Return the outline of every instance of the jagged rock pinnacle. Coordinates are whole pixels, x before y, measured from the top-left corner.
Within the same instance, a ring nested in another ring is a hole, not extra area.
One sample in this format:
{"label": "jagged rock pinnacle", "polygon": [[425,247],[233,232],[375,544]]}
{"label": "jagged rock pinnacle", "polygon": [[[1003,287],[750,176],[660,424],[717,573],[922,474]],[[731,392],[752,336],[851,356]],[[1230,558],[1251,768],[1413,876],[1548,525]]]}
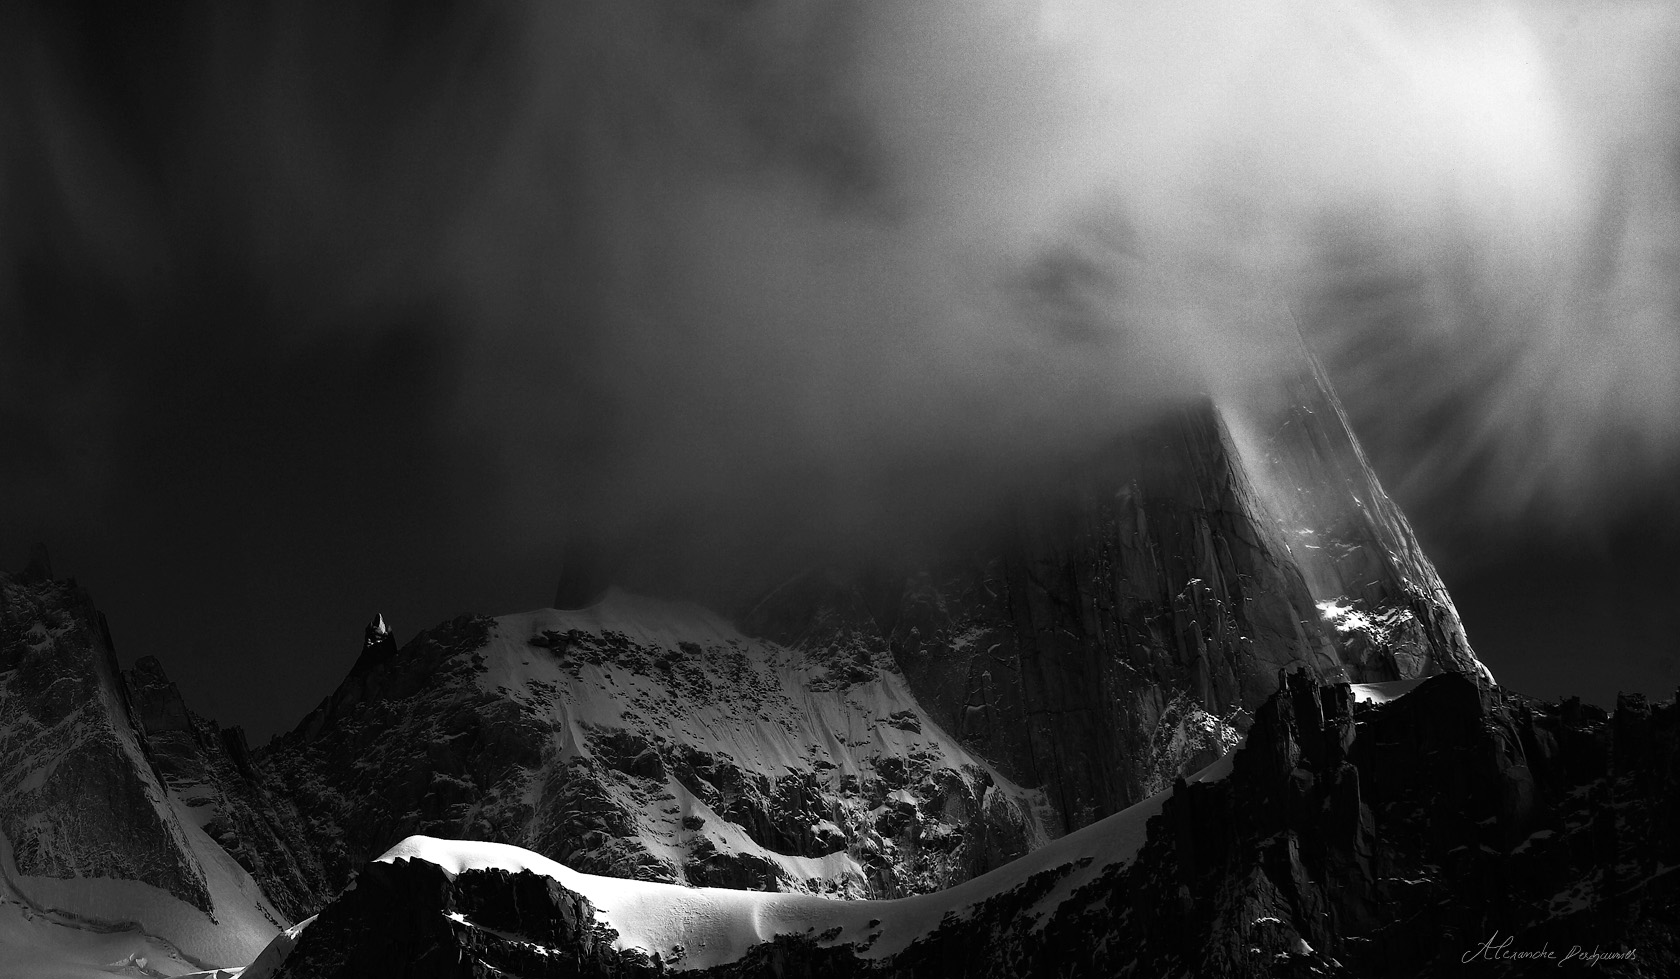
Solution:
{"label": "jagged rock pinnacle", "polygon": [[392,632],[380,613],[376,613],[376,621],[365,628],[362,656],[358,662],[359,666],[388,657],[396,652],[396,644]]}

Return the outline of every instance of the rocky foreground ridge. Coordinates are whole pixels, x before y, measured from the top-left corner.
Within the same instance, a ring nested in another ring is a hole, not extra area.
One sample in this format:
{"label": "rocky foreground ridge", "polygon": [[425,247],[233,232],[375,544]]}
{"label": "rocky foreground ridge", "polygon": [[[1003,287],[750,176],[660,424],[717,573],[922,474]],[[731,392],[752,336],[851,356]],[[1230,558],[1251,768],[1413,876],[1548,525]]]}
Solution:
{"label": "rocky foreground ridge", "polygon": [[[1258,710],[1246,744],[1230,758],[1229,771],[1182,782],[1151,802],[1141,844],[1097,825],[1074,837],[1091,850],[1028,856],[1031,874],[997,872],[949,895],[943,918],[925,916],[914,901],[829,903],[803,918],[763,894],[712,912],[760,935],[726,961],[709,962],[682,945],[637,948],[633,907],[660,899],[614,891],[612,882],[555,869],[461,865],[441,840],[365,867],[353,888],[245,978],[363,976],[657,976],[679,971],[706,976],[1370,976],[1530,974],[1537,961],[1503,953],[1551,953],[1540,964],[1593,975],[1670,976],[1680,967],[1680,708],[1626,697],[1613,715],[1575,701],[1544,705],[1458,675],[1438,675],[1388,703],[1383,689],[1319,684],[1298,672]],[[920,923],[919,934],[884,938],[896,918]],[[763,935],[764,921],[806,924],[801,930]],[[1136,820],[1131,810],[1103,822]]]}

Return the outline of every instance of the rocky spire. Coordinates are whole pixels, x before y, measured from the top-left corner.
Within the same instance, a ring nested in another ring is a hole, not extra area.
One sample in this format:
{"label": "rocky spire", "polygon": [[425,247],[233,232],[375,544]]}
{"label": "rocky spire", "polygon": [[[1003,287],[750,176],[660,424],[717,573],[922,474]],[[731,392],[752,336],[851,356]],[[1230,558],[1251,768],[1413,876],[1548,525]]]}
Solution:
{"label": "rocky spire", "polygon": [[376,620],[365,628],[363,649],[352,672],[361,672],[395,655],[397,651],[394,635],[380,613],[376,613]]}

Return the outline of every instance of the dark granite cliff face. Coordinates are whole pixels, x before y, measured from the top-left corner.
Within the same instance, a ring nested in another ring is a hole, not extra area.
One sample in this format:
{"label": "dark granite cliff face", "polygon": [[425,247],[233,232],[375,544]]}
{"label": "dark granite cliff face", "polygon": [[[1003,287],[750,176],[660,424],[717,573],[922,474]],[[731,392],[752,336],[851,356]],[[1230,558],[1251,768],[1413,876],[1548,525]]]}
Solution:
{"label": "dark granite cliff face", "polygon": [[[1680,707],[1627,697],[1612,716],[1575,702],[1540,705],[1454,673],[1432,678],[1393,703],[1358,703],[1349,685],[1320,685],[1300,671],[1258,709],[1250,734],[1225,776],[1174,787],[1134,857],[1105,865],[1104,854],[1045,868],[970,907],[957,907],[901,952],[869,958],[869,941],[846,943],[817,916],[809,929],[759,942],[736,959],[689,974],[721,977],[1023,977],[1058,975],[1232,977],[1530,975],[1537,966],[1565,974],[1660,977],[1680,972]],[[612,951],[586,900],[551,880],[467,872],[451,883],[436,866],[369,866],[367,891],[359,884],[302,934],[290,960],[310,966],[279,975],[352,976],[351,963],[390,976],[617,976],[671,972],[659,959]],[[869,911],[889,919],[893,903]],[[1094,859],[1099,873],[1076,877]]]}
{"label": "dark granite cliff face", "polygon": [[[0,916],[7,918],[1,944],[32,934],[120,936],[130,958],[151,961],[166,974],[213,965],[242,965],[268,942],[289,916],[306,914],[331,895],[315,890],[309,845],[295,834],[296,818],[286,801],[271,795],[237,728],[224,730],[190,712],[156,660],[143,660],[127,674],[119,669],[104,618],[74,581],[54,581],[42,560],[21,576],[0,575]],[[28,952],[0,948],[0,962]]]}
{"label": "dark granite cliff face", "polygon": [[1212,760],[1240,739],[1252,710],[1274,691],[1279,669],[1301,667],[1322,678],[1381,682],[1441,671],[1485,672],[1473,656],[1441,583],[1398,510],[1377,485],[1328,389],[1310,377],[1273,402],[1243,406],[1237,434],[1210,400],[1191,405],[1064,472],[1051,490],[1020,501],[981,545],[924,567],[849,577],[816,571],[769,594],[746,618],[746,629],[803,649],[891,656],[899,663],[921,703],[967,746],[1025,785],[1042,785],[1070,830],[1124,808]]}
{"label": "dark granite cliff face", "polygon": [[163,793],[137,732],[106,623],[85,592],[72,581],[54,581],[37,568],[34,574],[0,575],[0,787],[0,832],[9,845],[12,867],[18,875],[56,880],[99,877],[148,882],[205,913],[213,908],[204,872],[163,798]]}
{"label": "dark granite cliff face", "polygon": [[122,674],[137,733],[158,780],[180,812],[184,813],[256,880],[275,907],[294,921],[306,917],[336,892],[321,887],[325,875],[316,855],[317,842],[302,832],[303,822],[292,800],[278,793],[272,777],[254,758],[241,727],[225,728],[191,711],[157,659],[146,656]]}
{"label": "dark granite cliff face", "polygon": [[1623,958],[1571,965],[1598,975],[1667,976],[1680,969],[1680,841],[1672,830],[1680,810],[1680,710],[1625,700],[1613,719],[1576,702],[1542,705],[1474,684],[1462,674],[1440,675],[1390,705],[1355,704],[1348,686],[1321,686],[1298,674],[1262,708],[1228,778],[1176,787],[1134,862],[1079,889],[1043,927],[1020,923],[1020,902],[1004,896],[969,921],[895,957],[891,975],[1028,976],[1032,975],[1377,976],[1529,974],[1533,961],[1472,956],[1490,939],[1513,950],[1551,950],[1562,961],[1572,947],[1622,954]]}
{"label": "dark granite cliff face", "polygon": [[410,979],[487,979],[502,976],[526,979],[648,979],[666,972],[658,959],[636,951],[614,950],[615,931],[597,922],[591,902],[548,878],[525,871],[469,870],[452,877],[433,864],[410,859],[369,864],[357,875],[355,888],[327,907],[305,930],[296,945],[288,938],[267,958],[280,960],[271,966],[261,960],[251,968],[263,979],[319,979],[376,976]]}
{"label": "dark granite cliff face", "polygon": [[1357,976],[1515,974],[1533,963],[1473,956],[1491,938],[1520,950],[1635,952],[1633,965],[1598,974],[1669,975],[1680,965],[1680,879],[1669,874],[1680,855],[1672,821],[1680,810],[1680,711],[1625,700],[1612,720],[1576,702],[1542,705],[1451,674],[1434,678],[1394,704],[1355,704],[1346,687],[1320,687],[1297,674],[1261,712],[1229,779],[1177,788],[1128,877],[1116,882],[1137,929],[1134,965],[1142,974],[1257,975],[1331,974]]}

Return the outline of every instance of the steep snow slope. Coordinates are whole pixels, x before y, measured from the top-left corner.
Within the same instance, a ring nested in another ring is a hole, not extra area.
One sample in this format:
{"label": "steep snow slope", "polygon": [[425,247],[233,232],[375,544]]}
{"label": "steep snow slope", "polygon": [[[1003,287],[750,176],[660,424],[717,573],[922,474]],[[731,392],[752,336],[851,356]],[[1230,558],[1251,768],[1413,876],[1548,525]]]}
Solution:
{"label": "steep snow slope", "polygon": [[821,658],[744,636],[719,617],[697,606],[652,600],[613,589],[598,604],[575,611],[542,610],[492,619],[459,619],[398,648],[388,635],[371,629],[361,657],[338,692],[262,757],[286,781],[343,875],[409,834],[478,838],[517,844],[593,872],[651,880],[881,897],[936,889],[985,871],[1045,840],[1039,799],[956,745],[915,702],[890,657]]}
{"label": "steep snow slope", "polygon": [[[31,876],[16,873],[9,845],[0,840],[0,874],[5,875],[0,890],[7,905],[32,923],[48,922],[68,929],[76,934],[97,933],[130,935],[138,944],[137,954],[151,958],[153,969],[171,968],[182,972],[245,963],[274,937],[284,920],[274,911],[252,878],[195,826],[185,828],[194,856],[204,869],[213,910],[208,914],[147,883],[96,875],[67,878]],[[21,954],[0,942],[0,959]],[[51,938],[47,944],[74,944],[74,936]]]}
{"label": "steep snow slope", "polygon": [[148,975],[179,976],[198,971],[183,961],[171,944],[134,929],[91,925],[64,914],[40,911],[6,897],[0,897],[0,979],[108,979],[113,976],[138,977]]}
{"label": "steep snow slope", "polygon": [[[203,914],[158,889],[139,882],[100,878],[53,882],[57,887],[35,888],[28,894],[18,888],[9,845],[0,839],[0,979],[107,979],[112,976],[188,976],[204,974],[207,960],[237,966],[275,937],[273,927],[234,915],[213,923]],[[229,904],[258,896],[222,894]],[[222,890],[216,875],[211,875],[213,892]],[[115,915],[97,913],[102,909],[116,909]]]}
{"label": "steep snow slope", "polygon": [[[534,712],[548,712],[561,734],[561,757],[589,757],[631,722],[656,756],[660,732],[680,732],[682,747],[669,767],[664,804],[641,818],[642,840],[662,863],[680,868],[693,850],[691,825],[714,826],[708,842],[721,854],[748,854],[775,863],[789,880],[866,880],[859,854],[847,853],[848,829],[875,822],[890,803],[921,808],[935,792],[963,806],[969,802],[936,784],[880,785],[885,796],[877,806],[862,792],[879,767],[909,766],[968,780],[979,790],[1011,791],[989,767],[956,747],[925,718],[896,675],[853,662],[843,687],[835,683],[829,668],[772,645],[752,642],[700,607],[659,602],[615,591],[590,609],[567,612],[549,610],[499,618],[495,634],[483,651],[487,666],[478,683]],[[827,806],[810,797],[801,800],[803,825],[774,825],[787,812],[773,812],[762,834],[783,845],[768,847],[710,805],[724,798],[720,788],[692,767],[694,758],[707,758],[714,773],[720,763],[781,780],[792,774],[809,794],[841,793]],[[628,807],[643,801],[634,787],[608,789]],[[636,650],[660,650],[661,661],[644,666]],[[860,843],[861,852],[890,845],[876,834]],[[1015,790],[1012,804],[1026,822],[1026,793]],[[859,798],[844,799],[844,786],[858,784]],[[548,637],[547,656],[529,640]],[[951,825],[937,822],[919,827],[923,834]],[[644,763],[655,778],[658,771],[652,756]],[[608,640],[586,652],[596,635]]]}

